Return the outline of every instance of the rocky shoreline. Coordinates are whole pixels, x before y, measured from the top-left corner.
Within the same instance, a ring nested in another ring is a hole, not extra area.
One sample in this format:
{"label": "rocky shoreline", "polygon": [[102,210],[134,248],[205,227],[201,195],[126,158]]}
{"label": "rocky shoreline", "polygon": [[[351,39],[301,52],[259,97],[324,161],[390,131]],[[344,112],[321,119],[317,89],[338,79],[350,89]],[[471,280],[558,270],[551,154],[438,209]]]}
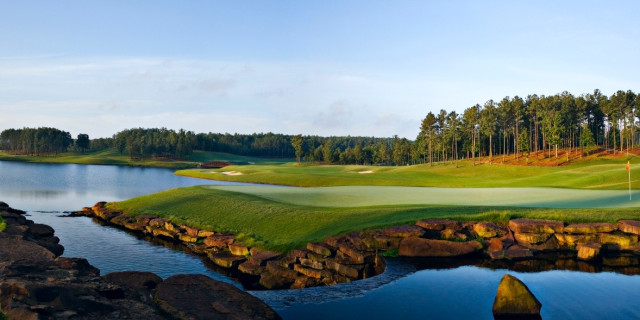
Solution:
{"label": "rocky shoreline", "polygon": [[285,254],[248,247],[235,241],[234,235],[218,233],[175,224],[165,219],[151,216],[133,216],[107,209],[103,201],[91,207],[86,207],[76,214],[94,217],[102,222],[152,237],[179,243],[195,253],[208,258],[211,262],[237,276],[245,286],[254,289],[295,289],[348,282],[371,277],[383,272],[386,266],[383,255],[413,257],[426,261],[443,260],[492,267],[502,267],[519,270],[542,270],[563,269],[593,272],[604,270],[628,274],[640,274],[640,241],[640,221],[622,220],[616,224],[606,223],[596,223],[566,224],[559,221],[524,219],[514,219],[504,224],[485,222],[464,222],[442,219],[431,219],[419,220],[413,225],[403,225],[380,229],[349,233],[345,235],[330,237],[321,242],[309,242],[305,248],[294,250]]}
{"label": "rocky shoreline", "polygon": [[214,280],[203,275],[175,275],[164,280],[153,273],[132,271],[116,272],[100,276],[100,271],[88,263],[87,259],[60,257],[64,250],[51,227],[35,223],[24,216],[25,212],[11,208],[5,202],[0,202],[0,214],[8,226],[0,235],[0,318],[28,320],[45,319],[244,319],[280,319],[279,315],[259,299],[228,284]]}

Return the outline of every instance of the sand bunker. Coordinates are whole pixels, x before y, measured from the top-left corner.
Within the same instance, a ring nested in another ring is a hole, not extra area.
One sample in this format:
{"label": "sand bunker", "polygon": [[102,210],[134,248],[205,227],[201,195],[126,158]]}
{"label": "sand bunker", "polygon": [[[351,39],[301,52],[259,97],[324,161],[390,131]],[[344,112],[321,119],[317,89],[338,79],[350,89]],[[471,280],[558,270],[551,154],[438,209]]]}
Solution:
{"label": "sand bunker", "polygon": [[367,171],[361,171],[357,173],[359,174],[369,174],[374,172],[371,170],[365,170]]}
{"label": "sand bunker", "polygon": [[230,176],[236,176],[243,175],[243,173],[242,172],[232,171],[224,171],[226,172],[222,172],[222,174]]}

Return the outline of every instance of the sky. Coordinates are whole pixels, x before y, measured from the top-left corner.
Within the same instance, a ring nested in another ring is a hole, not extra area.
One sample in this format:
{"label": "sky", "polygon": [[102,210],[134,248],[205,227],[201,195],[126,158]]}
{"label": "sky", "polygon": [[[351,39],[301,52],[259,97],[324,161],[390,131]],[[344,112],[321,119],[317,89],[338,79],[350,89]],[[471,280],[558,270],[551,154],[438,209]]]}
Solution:
{"label": "sky", "polygon": [[278,1],[175,1],[171,0],[101,1],[24,1],[0,0],[0,129],[48,126],[68,131],[74,136],[83,132],[92,138],[108,137],[121,130],[133,127],[183,129],[199,132],[243,133],[266,132],[327,136],[338,135],[415,138],[425,114],[443,109],[462,113],[467,107],[508,96],[547,95],[568,91],[578,96],[598,88],[607,96],[618,90],[640,91],[640,1]]}

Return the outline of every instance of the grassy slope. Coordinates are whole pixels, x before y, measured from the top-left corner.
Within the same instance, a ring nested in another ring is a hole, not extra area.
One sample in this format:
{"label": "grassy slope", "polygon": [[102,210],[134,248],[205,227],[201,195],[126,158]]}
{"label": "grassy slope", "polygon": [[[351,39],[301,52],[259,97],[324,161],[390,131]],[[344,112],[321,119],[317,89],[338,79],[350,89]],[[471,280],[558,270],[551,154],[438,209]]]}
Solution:
{"label": "grassy slope", "polygon": [[144,167],[157,167],[177,169],[191,168],[195,167],[197,163],[218,160],[228,161],[234,163],[247,163],[266,164],[281,163],[291,161],[293,159],[270,159],[240,156],[226,153],[196,151],[183,161],[163,160],[146,159],[142,161],[136,160],[131,160],[128,155],[121,155],[116,150],[108,149],[83,153],[69,152],[60,154],[56,156],[35,156],[13,155],[0,150],[0,161],[14,161],[44,163],[63,163],[86,164],[109,165],[135,166]]}
{"label": "grassy slope", "polygon": [[[219,180],[302,186],[332,186],[365,185],[419,186],[440,187],[551,187],[597,189],[626,189],[628,185],[624,159],[607,159],[556,167],[549,167],[488,164],[481,164],[474,167],[470,161],[460,161],[458,169],[453,164],[445,165],[439,164],[432,167],[428,165],[405,166],[399,167],[298,165],[292,163],[281,165],[232,166],[215,170],[211,169],[201,170],[197,169],[176,171],[176,174],[201,178]],[[632,170],[632,188],[640,188],[640,167],[634,166]],[[226,171],[239,171],[242,175],[229,176],[221,174]],[[373,173],[359,174],[363,171],[372,171]]]}
{"label": "grassy slope", "polygon": [[550,209],[504,208],[481,206],[451,206],[415,205],[356,207],[329,207],[303,206],[275,201],[249,194],[202,186],[197,186],[170,190],[109,204],[112,208],[132,214],[146,214],[166,217],[177,223],[182,223],[206,229],[237,234],[239,240],[249,245],[278,250],[285,250],[302,247],[309,241],[317,241],[333,235],[343,234],[347,232],[414,222],[419,219],[428,218],[450,218],[462,220],[506,221],[515,217],[524,217],[563,220],[569,222],[600,221],[616,221],[620,219],[640,219],[640,212],[636,209]]}

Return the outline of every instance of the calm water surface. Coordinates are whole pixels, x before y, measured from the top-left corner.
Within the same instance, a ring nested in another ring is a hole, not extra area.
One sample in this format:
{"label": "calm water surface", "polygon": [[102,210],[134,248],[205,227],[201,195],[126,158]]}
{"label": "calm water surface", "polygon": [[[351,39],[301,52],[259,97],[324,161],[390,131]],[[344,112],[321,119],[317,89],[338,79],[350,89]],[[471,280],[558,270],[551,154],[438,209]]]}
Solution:
{"label": "calm water surface", "polygon": [[[491,307],[500,278],[507,272],[523,280],[543,304],[542,315],[544,319],[640,319],[640,276],[631,276],[613,273],[588,273],[568,271],[552,271],[529,273],[521,273],[500,269],[494,270],[469,266],[447,269],[433,269],[423,270],[410,261],[396,259],[388,261],[387,271],[381,276],[343,285],[296,290],[270,291],[255,291],[251,293],[266,301],[286,319],[492,319]],[[64,218],[58,216],[65,211],[74,211],[98,201],[114,201],[177,187],[215,183],[211,181],[176,176],[166,169],[117,167],[113,166],[27,164],[0,161],[0,199],[14,207],[28,211],[30,219],[53,226],[65,249],[64,256],[86,258],[104,274],[112,271],[133,270],[152,271],[165,278],[177,273],[203,273],[213,278],[239,285],[220,273],[209,268],[197,257],[143,240],[122,230],[101,226],[88,218]]]}

